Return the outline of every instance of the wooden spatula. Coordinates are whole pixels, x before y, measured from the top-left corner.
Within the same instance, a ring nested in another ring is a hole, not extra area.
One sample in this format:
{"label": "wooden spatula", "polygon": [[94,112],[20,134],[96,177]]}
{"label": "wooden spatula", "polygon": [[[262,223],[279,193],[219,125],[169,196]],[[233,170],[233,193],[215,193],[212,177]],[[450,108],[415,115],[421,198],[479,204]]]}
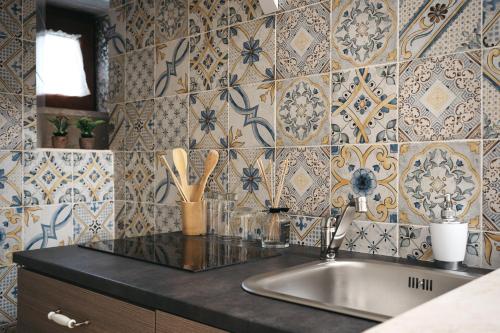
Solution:
{"label": "wooden spatula", "polygon": [[188,180],[188,158],[187,154],[185,150],[181,148],[176,148],[172,150],[174,164],[178,172],[179,176],[179,181],[185,193],[190,199],[191,195]]}
{"label": "wooden spatula", "polygon": [[219,158],[219,153],[215,150],[210,150],[204,164],[204,173],[199,182],[198,186],[195,190],[195,194],[191,197],[193,202],[197,202],[201,200],[209,177],[215,168],[218,162]]}

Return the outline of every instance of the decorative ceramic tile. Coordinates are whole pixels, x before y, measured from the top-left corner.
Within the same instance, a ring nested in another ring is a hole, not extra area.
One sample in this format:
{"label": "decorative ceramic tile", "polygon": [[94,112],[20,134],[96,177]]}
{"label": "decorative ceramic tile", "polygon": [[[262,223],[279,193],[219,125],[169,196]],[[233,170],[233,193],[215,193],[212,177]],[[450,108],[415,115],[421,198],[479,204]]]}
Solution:
{"label": "decorative ceramic tile", "polygon": [[229,65],[230,85],[233,86],[243,84],[260,82],[274,80],[275,74],[275,16],[270,16],[265,18],[231,27],[229,30],[230,35],[229,46]]}
{"label": "decorative ceramic tile", "polygon": [[182,227],[180,209],[178,206],[155,205],[156,216],[155,217],[155,234],[166,233],[180,231]]}
{"label": "decorative ceramic tile", "polygon": [[109,145],[109,149],[116,151],[123,151],[125,148],[125,129],[126,125],[125,120],[125,108],[124,104],[112,104],[110,106],[108,127],[109,131],[109,135],[108,139]]}
{"label": "decorative ceramic tile", "polygon": [[483,228],[487,230],[500,231],[500,149],[500,141],[483,141],[483,159],[482,157],[483,164]]}
{"label": "decorative ceramic tile", "polygon": [[110,8],[114,8],[120,6],[124,4],[129,1],[123,0],[110,0],[109,2],[109,6]]}
{"label": "decorative ceramic tile", "polygon": [[2,38],[0,41],[0,92],[7,92],[17,94],[22,94],[22,54],[23,52],[21,40],[14,38]]}
{"label": "decorative ceramic tile", "polygon": [[228,113],[227,90],[219,91],[204,92],[190,95],[189,129],[190,149],[205,148],[228,148],[227,140]]}
{"label": "decorative ceramic tile", "polygon": [[323,0],[278,0],[279,5],[282,10],[289,10],[313,4],[321,1]]}
{"label": "decorative ceramic tile", "polygon": [[109,56],[112,57],[126,52],[126,33],[127,11],[127,6],[122,6],[122,7],[109,10],[108,14],[109,16],[109,25],[105,31],[106,40],[108,41],[108,48]]}
{"label": "decorative ceramic tile", "polygon": [[400,221],[407,224],[427,224],[432,220],[439,217],[443,202],[443,198],[436,198],[450,192],[452,196],[453,205],[458,214],[458,218],[469,222],[469,227],[474,228],[479,227],[480,201],[479,196],[481,192],[479,184],[481,183],[480,172],[480,144],[476,142],[458,142],[455,143],[405,144],[400,147],[399,189]]}
{"label": "decorative ceramic tile", "polygon": [[256,19],[264,15],[264,14],[258,0],[229,0],[229,23],[232,25],[240,22],[244,22]]}
{"label": "decorative ceramic tile", "polygon": [[430,228],[426,226],[411,226],[399,225],[399,256],[402,258],[425,261],[433,261]]}
{"label": "decorative ceramic tile", "polygon": [[[156,182],[155,187],[155,202],[159,204],[165,205],[176,206],[181,199],[172,177],[163,164],[156,157],[155,161],[156,165],[156,171],[155,178]],[[178,178],[179,178],[178,172],[173,161],[172,151],[170,150],[165,151],[167,158],[169,164]]]}
{"label": "decorative ceramic tile", "polygon": [[114,226],[115,224],[114,231],[114,239],[119,239],[124,238],[125,230],[126,222],[125,224],[126,218],[126,206],[125,201],[115,201],[114,204]]}
{"label": "decorative ceramic tile", "polygon": [[127,5],[126,41],[127,51],[135,50],[154,45],[155,21],[155,16],[154,0],[136,0]]}
{"label": "decorative ceramic tile", "polygon": [[36,95],[36,46],[34,42],[23,41],[23,95]]}
{"label": "decorative ceramic tile", "polygon": [[397,235],[397,225],[388,223],[379,223],[368,221],[353,221],[347,233],[341,248],[342,250],[346,250],[352,252],[357,252],[381,255],[392,256],[397,255],[398,242]]}
{"label": "decorative ceramic tile", "polygon": [[108,103],[122,103],[125,99],[125,55],[120,55],[115,57],[111,57],[109,60],[109,71],[108,96]]}
{"label": "decorative ceramic tile", "polygon": [[154,233],[155,220],[154,215],[154,204],[136,203],[138,202],[132,203],[127,202],[126,207],[126,215],[124,233],[123,232],[124,237],[134,237],[150,235]]}
{"label": "decorative ceramic tile", "polygon": [[484,255],[482,264],[483,268],[487,268],[492,269],[500,268],[500,234],[498,233],[485,232],[483,238],[484,236]]}
{"label": "decorative ceramic tile", "polygon": [[228,139],[230,148],[272,147],[275,145],[275,126],[274,121],[275,95],[275,82],[264,83],[244,86],[240,86],[230,89],[229,100],[229,128]]}
{"label": "decorative ceramic tile", "polygon": [[188,132],[187,126],[188,118],[188,95],[177,95],[172,97],[159,98],[155,100],[155,148],[158,150],[164,150],[179,147],[187,148]]}
{"label": "decorative ceramic tile", "polygon": [[420,57],[426,57],[450,53],[470,49],[478,49],[480,45],[481,0],[462,0],[443,2],[436,0],[419,0],[415,1],[400,1],[399,16],[399,28],[400,59],[405,60]]}
{"label": "decorative ceramic tile", "polygon": [[22,153],[17,151],[0,151],[0,207],[16,207],[22,205],[21,199],[22,191],[22,175],[23,171],[22,166]]}
{"label": "decorative ceramic tile", "polygon": [[450,56],[434,57],[414,61],[401,65],[399,97],[399,127],[400,141],[429,141],[470,138],[480,138],[481,103],[480,56],[479,52],[457,54]]}
{"label": "decorative ceramic tile", "polygon": [[0,244],[0,265],[4,266],[12,264],[12,256],[14,252],[22,250],[22,220],[23,212],[22,208],[11,208],[7,209],[0,209],[0,233],[1,237]]}
{"label": "decorative ceramic tile", "polygon": [[184,0],[157,0],[155,10],[155,35],[156,43],[162,43],[182,37],[187,36],[188,34],[188,1]]}
{"label": "decorative ceramic tile", "polygon": [[227,87],[228,65],[228,29],[223,29],[196,36],[190,38],[190,91],[210,90]]}
{"label": "decorative ceramic tile", "polygon": [[23,242],[25,250],[32,250],[36,249],[68,245],[73,244],[73,227],[72,204],[61,204],[63,205],[40,206],[24,207],[24,214]]}
{"label": "decorative ceramic tile", "polygon": [[109,240],[114,238],[114,225],[113,202],[109,201],[105,202],[79,203],[74,205],[73,210],[74,238],[74,242],[78,244],[105,240]]}
{"label": "decorative ceramic tile", "polygon": [[185,38],[158,45],[156,47],[155,83],[155,92],[157,97],[174,95],[188,92],[189,55],[189,46],[188,39]]}
{"label": "decorative ceramic tile", "polygon": [[24,205],[38,205],[72,202],[72,154],[58,151],[48,151],[38,150],[33,152],[28,152],[24,154],[24,192],[23,201]]}
{"label": "decorative ceramic tile", "polygon": [[8,36],[14,37],[21,38],[22,32],[22,0],[7,0],[0,3],[0,34],[3,38]]}
{"label": "decorative ceramic tile", "polygon": [[277,24],[277,78],[287,78],[328,72],[330,69],[329,59],[330,49],[330,14],[329,3],[324,3],[307,7],[278,15]]}
{"label": "decorative ceramic tile", "polygon": [[126,177],[125,190],[126,200],[138,202],[154,202],[154,174],[155,170],[154,165],[155,162],[154,153],[135,152],[133,153],[127,153],[126,158]]}
{"label": "decorative ceramic tile", "polygon": [[[210,176],[207,182],[207,188],[211,191],[221,193],[228,193],[228,154],[227,150],[218,150],[219,156],[219,160],[213,172]],[[198,182],[204,172],[204,163],[209,151],[205,150],[189,150],[189,181],[192,185]]]}
{"label": "decorative ceramic tile", "polygon": [[25,150],[34,150],[37,146],[37,116],[36,97],[24,96],[23,120],[23,128],[22,132],[23,138],[23,146]]}
{"label": "decorative ceramic tile", "polygon": [[374,1],[366,0],[348,0],[344,1],[334,1],[332,13],[332,69],[345,69],[395,61],[397,60],[397,28],[398,22],[397,18],[398,4],[397,0],[378,0]]}
{"label": "decorative ceramic tile", "polygon": [[395,143],[391,145],[361,145],[333,146],[331,150],[332,198],[332,215],[339,215],[352,197],[366,196],[368,209],[365,214],[359,214],[360,218],[378,222],[388,222],[393,223],[397,222],[397,197],[398,147]]}
{"label": "decorative ceramic tile", "polygon": [[143,50],[130,53],[127,52],[125,78],[126,76],[126,101],[135,101],[154,97],[154,48],[148,48]]}
{"label": "decorative ceramic tile", "polygon": [[484,47],[489,47],[498,46],[500,41],[500,3],[496,0],[483,0],[483,31],[482,29],[483,39],[482,37]]}
{"label": "decorative ceramic tile", "polygon": [[22,137],[20,134],[22,130],[22,96],[18,95],[4,94],[0,94],[0,149],[17,149],[21,148]]}
{"label": "decorative ceramic tile", "polygon": [[[249,207],[261,210],[271,206],[272,195],[273,191],[273,173],[274,149],[231,149],[229,152],[229,193],[237,193],[238,207]],[[270,183],[269,188],[266,188],[265,181],[258,164],[258,159],[262,160],[264,167],[264,171]]]}
{"label": "decorative ceramic tile", "polygon": [[472,267],[480,267],[482,258],[482,236],[481,232],[473,231],[469,231],[467,240],[466,251],[464,262],[467,266]]}
{"label": "decorative ceramic tile", "polygon": [[277,143],[278,146],[296,146],[327,145],[330,141],[329,124],[330,126],[330,103],[329,92],[330,90],[329,75],[323,75],[319,76],[307,77],[277,82],[277,109],[276,113]]}
{"label": "decorative ceramic tile", "polygon": [[17,281],[17,266],[14,265],[0,268],[0,325],[11,323],[15,322],[17,317],[17,300],[18,296]]}
{"label": "decorative ceramic tile", "polygon": [[290,214],[294,214],[312,216],[324,216],[328,214],[330,209],[329,200],[330,195],[329,190],[330,178],[329,153],[327,148],[319,148],[285,148],[277,150],[276,156],[275,173],[275,187],[280,182],[280,174],[286,160],[288,159],[289,163],[288,171],[285,175],[285,180],[280,203],[281,206],[290,208]]}
{"label": "decorative ceramic tile", "polygon": [[483,104],[483,138],[500,138],[500,112],[498,112],[498,106],[500,103],[500,48],[493,48],[495,49],[484,50],[482,62],[483,75],[482,79],[483,85],[483,94],[482,98]]}
{"label": "decorative ceramic tile", "polygon": [[113,152],[113,166],[114,170],[113,174],[114,190],[114,200],[125,200],[125,190],[126,160],[127,154],[124,152]]}
{"label": "decorative ceramic tile", "polygon": [[228,2],[225,0],[189,0],[189,32],[192,34],[208,31],[227,26],[228,22]]}
{"label": "decorative ceramic tile", "polygon": [[109,26],[109,16],[103,16],[95,19],[95,87],[96,111],[101,112],[109,112],[108,108],[109,84],[109,61],[108,42],[105,35],[106,30]]}
{"label": "decorative ceramic tile", "polygon": [[104,152],[84,152],[86,153],[74,152],[73,157],[74,163],[73,168],[74,190],[73,188],[74,197],[74,202],[88,202],[113,200],[113,154]]}
{"label": "decorative ceramic tile", "polygon": [[332,109],[331,122],[332,144],[390,142],[397,141],[397,89],[396,82],[397,68],[395,64],[377,67],[365,68],[332,74]]}
{"label": "decorative ceramic tile", "polygon": [[321,242],[321,226],[322,218],[315,217],[295,216],[290,216],[291,220],[291,226],[290,243],[305,246],[310,246],[319,247]]}
{"label": "decorative ceramic tile", "polygon": [[23,30],[23,39],[26,40],[35,41],[36,37],[36,0],[22,0]]}
{"label": "decorative ceramic tile", "polygon": [[125,138],[125,146],[127,150],[149,151],[154,149],[154,141],[155,109],[154,100],[146,100],[137,102],[129,103],[125,104],[126,115]]}

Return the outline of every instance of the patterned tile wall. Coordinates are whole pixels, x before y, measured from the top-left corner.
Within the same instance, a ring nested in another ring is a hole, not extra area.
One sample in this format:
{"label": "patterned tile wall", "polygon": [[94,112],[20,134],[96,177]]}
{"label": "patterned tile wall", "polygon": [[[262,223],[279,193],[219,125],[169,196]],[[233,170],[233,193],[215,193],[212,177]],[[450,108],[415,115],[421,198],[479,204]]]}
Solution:
{"label": "patterned tile wall", "polygon": [[[109,40],[114,48],[110,63],[126,63],[109,78],[126,97],[114,101],[110,108],[116,126],[111,145],[119,153],[122,179],[117,174],[115,188],[121,199],[117,223],[118,236],[178,230],[177,194],[171,180],[151,154],[177,147],[188,147],[190,159],[190,180],[195,181],[202,173],[202,161],[208,149],[219,149],[222,159],[208,184],[213,190],[239,192],[239,206],[266,207],[269,199],[255,160],[260,157],[274,183],[276,170],[287,158],[291,162],[281,200],[292,210],[292,241],[299,244],[318,246],[321,217],[339,213],[350,197],[363,195],[368,198],[368,212],[354,222],[343,247],[348,250],[432,261],[432,245],[428,223],[439,213],[442,193],[450,192],[459,217],[469,222],[470,230],[466,262],[472,266],[500,267],[499,147],[500,129],[500,28],[498,0],[458,0],[450,3],[433,0],[330,0],[324,1],[282,0],[279,13],[264,16],[256,0],[157,0],[155,10],[147,8],[148,1],[116,1],[109,14],[116,27]],[[148,23],[138,31],[128,6],[141,7]]]}

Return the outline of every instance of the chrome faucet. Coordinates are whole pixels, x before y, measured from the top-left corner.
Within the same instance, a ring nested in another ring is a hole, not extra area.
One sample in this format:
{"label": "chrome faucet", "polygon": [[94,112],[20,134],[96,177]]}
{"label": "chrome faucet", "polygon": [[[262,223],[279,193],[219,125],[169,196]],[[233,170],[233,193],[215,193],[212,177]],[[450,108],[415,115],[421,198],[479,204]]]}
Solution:
{"label": "chrome faucet", "polygon": [[[341,215],[334,217],[325,218],[322,223],[321,230],[321,253],[320,258],[323,260],[334,260],[338,251],[342,244],[353,218],[352,214],[353,212],[352,208],[354,207],[356,213],[367,213],[367,201],[365,196],[351,199],[344,209]],[[351,216],[349,223],[344,222],[345,217],[349,212]]]}

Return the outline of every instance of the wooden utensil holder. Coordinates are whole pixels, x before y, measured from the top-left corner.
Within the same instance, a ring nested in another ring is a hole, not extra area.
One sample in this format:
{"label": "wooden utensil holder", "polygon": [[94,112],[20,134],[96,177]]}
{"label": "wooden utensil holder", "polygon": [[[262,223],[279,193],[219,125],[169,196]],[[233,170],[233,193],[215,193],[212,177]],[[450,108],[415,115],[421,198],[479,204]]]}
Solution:
{"label": "wooden utensil holder", "polygon": [[207,227],[206,226],[205,209],[206,201],[200,201],[198,202],[180,202],[181,207],[182,229],[183,234],[189,236],[205,235]]}

